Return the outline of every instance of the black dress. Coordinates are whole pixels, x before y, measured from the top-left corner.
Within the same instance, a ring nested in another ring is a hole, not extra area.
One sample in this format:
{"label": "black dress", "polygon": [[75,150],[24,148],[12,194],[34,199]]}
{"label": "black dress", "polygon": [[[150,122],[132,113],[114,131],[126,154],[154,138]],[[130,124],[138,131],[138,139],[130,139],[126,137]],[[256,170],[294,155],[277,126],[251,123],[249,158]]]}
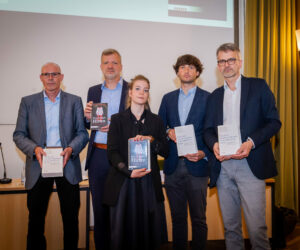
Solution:
{"label": "black dress", "polygon": [[[106,182],[104,193],[104,203],[110,206],[111,232],[111,249],[126,249],[137,250],[158,249],[160,245],[167,238],[162,188],[157,160],[157,154],[167,157],[168,151],[168,147],[165,130],[162,120],[156,115],[146,109],[138,122],[134,116],[128,108],[126,111],[112,116],[108,138],[108,156],[111,166]],[[139,135],[150,135],[155,139],[151,144],[151,172],[142,178],[130,178],[131,172],[128,168],[128,139]]]}

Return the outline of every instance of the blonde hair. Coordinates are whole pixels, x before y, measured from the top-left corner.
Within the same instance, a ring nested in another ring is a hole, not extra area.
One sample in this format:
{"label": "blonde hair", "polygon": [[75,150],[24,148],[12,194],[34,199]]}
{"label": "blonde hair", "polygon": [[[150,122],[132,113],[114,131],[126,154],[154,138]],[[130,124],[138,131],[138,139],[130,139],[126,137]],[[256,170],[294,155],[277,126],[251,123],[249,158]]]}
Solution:
{"label": "blonde hair", "polygon": [[110,48],[108,49],[106,49],[102,52],[101,57],[102,58],[103,56],[107,56],[109,55],[116,54],[120,59],[120,63],[122,60],[121,61],[121,56],[120,54],[117,50]]}
{"label": "blonde hair", "polygon": [[[131,80],[131,81],[128,86],[129,90],[131,90],[132,90],[135,82],[139,80],[144,81],[148,83],[149,88],[150,90],[150,83],[149,79],[144,76],[140,74],[141,75],[137,75],[132,79]],[[127,93],[126,105],[126,109],[130,107],[131,105],[131,97],[129,95],[129,91]],[[145,104],[145,109],[150,110],[150,104],[149,106],[150,96]]]}

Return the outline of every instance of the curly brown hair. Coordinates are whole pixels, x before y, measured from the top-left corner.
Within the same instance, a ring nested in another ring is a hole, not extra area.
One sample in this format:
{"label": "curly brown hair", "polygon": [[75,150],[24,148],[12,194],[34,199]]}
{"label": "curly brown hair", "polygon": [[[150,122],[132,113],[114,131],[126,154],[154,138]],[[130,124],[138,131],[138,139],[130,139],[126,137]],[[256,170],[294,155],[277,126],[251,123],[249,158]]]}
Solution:
{"label": "curly brown hair", "polygon": [[201,62],[198,58],[194,56],[189,54],[186,54],[179,57],[178,58],[176,63],[173,67],[177,75],[180,66],[185,65],[191,65],[195,66],[197,72],[199,72],[199,75],[196,77],[198,78],[202,72],[204,68],[203,69],[203,64]]}

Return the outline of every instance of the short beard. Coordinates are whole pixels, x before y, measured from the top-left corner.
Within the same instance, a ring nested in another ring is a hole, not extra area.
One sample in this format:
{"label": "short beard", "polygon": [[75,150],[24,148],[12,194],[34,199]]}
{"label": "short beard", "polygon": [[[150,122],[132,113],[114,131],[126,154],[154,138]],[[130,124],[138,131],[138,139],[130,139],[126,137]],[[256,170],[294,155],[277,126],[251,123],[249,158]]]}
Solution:
{"label": "short beard", "polygon": [[119,75],[116,73],[112,74],[107,74],[105,75],[105,79],[112,80],[114,79]]}
{"label": "short beard", "polygon": [[192,84],[196,81],[196,77],[195,79],[187,81],[180,79],[181,83],[184,84]]}

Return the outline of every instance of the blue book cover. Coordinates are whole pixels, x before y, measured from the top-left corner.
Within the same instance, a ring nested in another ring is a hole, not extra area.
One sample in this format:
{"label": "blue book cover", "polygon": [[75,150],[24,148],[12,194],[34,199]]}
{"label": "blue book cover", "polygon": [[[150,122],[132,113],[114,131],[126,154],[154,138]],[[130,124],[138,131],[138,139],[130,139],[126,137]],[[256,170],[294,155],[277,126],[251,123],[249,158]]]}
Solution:
{"label": "blue book cover", "polygon": [[145,168],[148,170],[152,169],[151,168],[150,163],[150,142],[149,140],[135,141],[129,138],[128,143],[128,166],[129,170],[131,170]]}

